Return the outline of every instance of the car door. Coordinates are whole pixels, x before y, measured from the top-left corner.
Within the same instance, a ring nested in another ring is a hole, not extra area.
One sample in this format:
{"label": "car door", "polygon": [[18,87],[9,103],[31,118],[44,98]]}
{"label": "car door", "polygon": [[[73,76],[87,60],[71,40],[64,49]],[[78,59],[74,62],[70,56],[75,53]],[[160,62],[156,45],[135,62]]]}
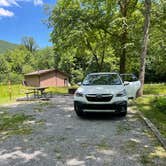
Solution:
{"label": "car door", "polygon": [[138,90],[139,89],[141,84],[140,82],[134,74],[121,74],[121,77],[124,83],[126,91],[127,91],[128,98],[136,98],[136,94]]}

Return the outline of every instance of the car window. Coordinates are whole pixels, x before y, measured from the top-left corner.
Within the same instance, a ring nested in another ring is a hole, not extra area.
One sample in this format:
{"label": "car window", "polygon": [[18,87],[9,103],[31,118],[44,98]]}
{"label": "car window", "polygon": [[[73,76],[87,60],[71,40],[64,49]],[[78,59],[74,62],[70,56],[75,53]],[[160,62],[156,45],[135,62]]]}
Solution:
{"label": "car window", "polygon": [[94,75],[94,74],[92,75],[88,75],[83,82],[83,85],[121,85],[122,83],[120,77],[116,74],[100,74],[102,75],[98,74]]}
{"label": "car window", "polygon": [[138,80],[136,76],[132,74],[122,74],[120,75],[123,81],[134,82],[132,81],[137,81]]}

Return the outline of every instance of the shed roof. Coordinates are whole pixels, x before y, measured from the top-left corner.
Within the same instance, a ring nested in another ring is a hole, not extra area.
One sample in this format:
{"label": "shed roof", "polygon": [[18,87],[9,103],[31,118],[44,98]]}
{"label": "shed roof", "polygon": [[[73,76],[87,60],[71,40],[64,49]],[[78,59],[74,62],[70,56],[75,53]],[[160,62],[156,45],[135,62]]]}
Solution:
{"label": "shed roof", "polygon": [[58,72],[66,76],[69,76],[67,74],[63,72],[56,69],[48,69],[44,70],[40,70],[29,73],[25,74],[25,76],[36,76],[34,75],[39,76],[53,71]]}

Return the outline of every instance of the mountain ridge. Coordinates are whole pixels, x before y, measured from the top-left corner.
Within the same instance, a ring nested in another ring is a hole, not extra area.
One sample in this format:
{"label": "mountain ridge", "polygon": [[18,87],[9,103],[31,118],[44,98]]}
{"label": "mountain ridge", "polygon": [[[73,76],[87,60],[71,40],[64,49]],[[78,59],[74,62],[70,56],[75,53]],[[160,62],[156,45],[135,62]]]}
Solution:
{"label": "mountain ridge", "polygon": [[0,54],[2,54],[9,50],[11,50],[17,47],[18,45],[19,44],[15,44],[4,40],[0,40]]}

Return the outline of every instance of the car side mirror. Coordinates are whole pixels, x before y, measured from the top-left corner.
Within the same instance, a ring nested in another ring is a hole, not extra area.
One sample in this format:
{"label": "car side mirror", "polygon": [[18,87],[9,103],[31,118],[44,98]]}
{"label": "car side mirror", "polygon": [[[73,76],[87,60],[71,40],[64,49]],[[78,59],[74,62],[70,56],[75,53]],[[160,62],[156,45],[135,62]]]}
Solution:
{"label": "car side mirror", "polygon": [[81,86],[82,82],[78,82],[77,85],[80,86]]}
{"label": "car side mirror", "polygon": [[134,78],[133,76],[132,81],[138,81],[138,80],[135,76]]}

